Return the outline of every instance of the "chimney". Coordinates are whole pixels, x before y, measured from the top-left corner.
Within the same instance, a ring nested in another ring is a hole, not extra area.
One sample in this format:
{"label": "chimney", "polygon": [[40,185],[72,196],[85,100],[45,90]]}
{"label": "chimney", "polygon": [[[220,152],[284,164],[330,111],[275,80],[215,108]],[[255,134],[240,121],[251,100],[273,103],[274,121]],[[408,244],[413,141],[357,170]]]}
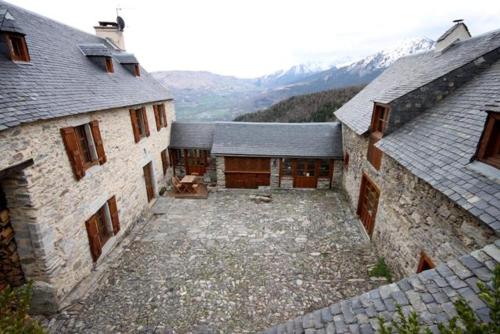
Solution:
{"label": "chimney", "polygon": [[99,21],[99,26],[94,26],[95,30],[97,36],[105,39],[114,44],[115,47],[125,52],[125,46],[123,32],[125,25],[124,21],[119,15],[116,22],[108,21]]}
{"label": "chimney", "polygon": [[471,35],[465,23],[463,23],[463,19],[457,19],[453,21],[454,25],[450,28],[441,36],[437,40],[435,51],[442,51],[452,45],[453,43],[471,38]]}

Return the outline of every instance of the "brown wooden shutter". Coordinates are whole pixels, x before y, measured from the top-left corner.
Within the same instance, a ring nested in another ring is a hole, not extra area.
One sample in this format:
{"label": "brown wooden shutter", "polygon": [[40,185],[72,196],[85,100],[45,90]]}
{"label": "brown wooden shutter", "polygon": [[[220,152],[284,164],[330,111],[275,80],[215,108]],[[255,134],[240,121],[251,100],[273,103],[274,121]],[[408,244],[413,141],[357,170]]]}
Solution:
{"label": "brown wooden shutter", "polygon": [[168,126],[167,118],[166,113],[165,106],[163,103],[161,106],[161,116],[163,119],[163,126],[166,127]]}
{"label": "brown wooden shutter", "polygon": [[146,136],[149,137],[150,135],[149,125],[148,123],[147,112],[145,107],[143,107],[142,109],[143,113],[142,111],[143,116],[145,132],[146,132]]}
{"label": "brown wooden shutter", "polygon": [[157,130],[158,131],[160,131],[161,127],[161,121],[160,116],[159,109],[157,105],[153,105],[153,108],[154,114]]}
{"label": "brown wooden shutter", "polygon": [[71,127],[61,128],[61,133],[66,150],[75,176],[77,180],[81,179],[85,174],[82,157],[82,153],[80,147],[78,143],[78,139],[75,130],[75,128]]}
{"label": "brown wooden shutter", "polygon": [[111,220],[112,220],[113,232],[115,235],[120,231],[120,227],[118,211],[116,201],[116,197],[114,196],[108,200],[108,207],[110,212]]}
{"label": "brown wooden shutter", "polygon": [[132,109],[130,109],[131,122],[133,131],[134,139],[136,143],[140,141],[141,137],[140,136],[139,125],[137,121],[137,114],[136,110]]}
{"label": "brown wooden shutter", "polygon": [[99,122],[96,120],[90,122],[90,126],[92,131],[92,134],[94,141],[98,157],[99,163],[99,164],[103,165],[106,161],[106,157],[102,140],[99,127]]}
{"label": "brown wooden shutter", "polygon": [[94,262],[98,261],[97,260],[100,256],[102,252],[97,224],[97,219],[95,215],[93,215],[90,219],[86,221],[86,227],[88,235],[89,242],[91,254]]}

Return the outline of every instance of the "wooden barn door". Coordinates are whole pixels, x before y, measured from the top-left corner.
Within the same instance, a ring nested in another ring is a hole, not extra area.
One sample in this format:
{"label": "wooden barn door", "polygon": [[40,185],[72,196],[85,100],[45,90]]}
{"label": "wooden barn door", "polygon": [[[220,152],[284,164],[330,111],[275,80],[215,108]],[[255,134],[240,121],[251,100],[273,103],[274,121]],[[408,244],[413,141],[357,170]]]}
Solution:
{"label": "wooden barn door", "polygon": [[377,210],[379,198],[380,193],[378,188],[370,179],[367,175],[363,174],[360,190],[357,213],[365,229],[370,237],[372,236]]}
{"label": "wooden barn door", "polygon": [[294,177],[294,188],[317,188],[317,183],[319,164],[319,160],[307,159],[302,160],[299,159],[295,160]]}
{"label": "wooden barn door", "polygon": [[226,188],[256,188],[260,186],[270,186],[270,158],[251,158],[229,157],[225,157],[225,166]]}

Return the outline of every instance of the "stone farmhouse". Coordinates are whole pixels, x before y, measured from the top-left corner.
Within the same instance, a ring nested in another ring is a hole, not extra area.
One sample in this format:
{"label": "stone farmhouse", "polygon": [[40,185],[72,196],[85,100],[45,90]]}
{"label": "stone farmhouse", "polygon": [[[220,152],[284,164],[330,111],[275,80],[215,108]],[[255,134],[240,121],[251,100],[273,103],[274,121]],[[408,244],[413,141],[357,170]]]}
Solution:
{"label": "stone farmhouse", "polygon": [[123,33],[117,23],[101,22],[94,36],[7,3],[0,0],[0,161],[1,263],[0,284],[18,285],[26,280],[34,280],[34,299],[36,309],[45,312],[55,311],[65,295],[103,259],[132,226],[150,207],[163,182],[168,166],[167,151],[170,135],[170,125],[175,119],[172,99],[168,92],[148,74],[135,57],[124,50]]}
{"label": "stone farmhouse", "polygon": [[321,333],[374,332],[377,315],[392,318],[396,303],[418,311],[431,325],[451,318],[453,298],[460,295],[467,299],[483,320],[488,320],[487,309],[478,297],[477,281],[490,282],[492,269],[500,262],[500,85],[500,30],[472,38],[464,22],[458,22],[438,39],[436,49],[400,59],[334,114],[339,122],[298,124],[235,123],[231,122],[199,123],[176,122],[172,96],[141,67],[135,56],[125,50],[122,21],[99,23],[93,36],[0,0],[0,237],[0,287],[34,281],[34,311],[48,313],[57,311],[70,292],[100,265],[137,222],[145,218],[171,176],[198,174],[217,191],[235,188],[275,190],[297,188],[330,189],[344,193],[377,252],[387,260],[399,277],[410,277],[271,328],[268,333]]}

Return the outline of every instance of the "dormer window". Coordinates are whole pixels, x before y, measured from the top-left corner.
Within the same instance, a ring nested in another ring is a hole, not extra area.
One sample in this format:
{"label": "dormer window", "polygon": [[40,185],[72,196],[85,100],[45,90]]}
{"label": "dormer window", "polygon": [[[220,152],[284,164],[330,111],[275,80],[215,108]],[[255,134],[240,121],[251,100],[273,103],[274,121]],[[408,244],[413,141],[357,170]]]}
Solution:
{"label": "dormer window", "polygon": [[500,112],[490,112],[488,115],[483,133],[478,147],[477,160],[495,167],[500,169]]}
{"label": "dormer window", "polygon": [[105,60],[106,67],[106,71],[109,73],[113,73],[114,71],[112,59],[111,57],[106,57]]}
{"label": "dormer window", "polygon": [[12,33],[6,33],[6,42],[8,47],[11,60],[16,61],[20,61],[29,62],[30,59],[27,46],[24,35],[20,34]]}
{"label": "dormer window", "polygon": [[383,105],[375,104],[372,116],[371,126],[371,130],[368,149],[367,155],[367,159],[377,171],[380,169],[383,154],[382,151],[375,147],[375,144],[382,138],[384,130],[386,129],[389,117],[389,107]]}
{"label": "dormer window", "polygon": [[113,57],[128,71],[132,74],[137,77],[140,77],[140,68],[139,63],[135,56],[133,54],[124,52],[118,52],[113,54]]}

